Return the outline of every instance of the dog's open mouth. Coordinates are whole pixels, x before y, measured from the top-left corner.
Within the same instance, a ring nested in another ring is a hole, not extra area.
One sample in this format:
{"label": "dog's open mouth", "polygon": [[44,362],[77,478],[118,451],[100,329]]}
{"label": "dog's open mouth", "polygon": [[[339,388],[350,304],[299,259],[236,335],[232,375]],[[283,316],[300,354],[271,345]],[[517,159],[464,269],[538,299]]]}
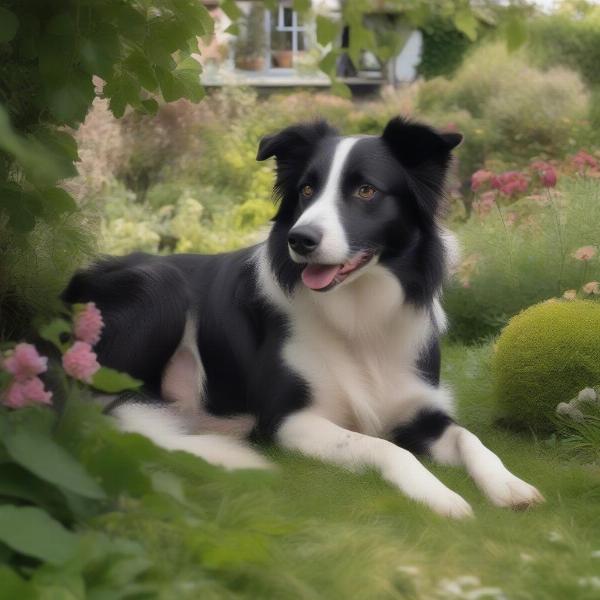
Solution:
{"label": "dog's open mouth", "polygon": [[316,291],[326,291],[331,289],[342,282],[349,276],[363,267],[370,261],[373,256],[373,252],[361,251],[343,264],[333,265],[316,264],[310,263],[306,265],[302,272],[302,282],[309,288]]}

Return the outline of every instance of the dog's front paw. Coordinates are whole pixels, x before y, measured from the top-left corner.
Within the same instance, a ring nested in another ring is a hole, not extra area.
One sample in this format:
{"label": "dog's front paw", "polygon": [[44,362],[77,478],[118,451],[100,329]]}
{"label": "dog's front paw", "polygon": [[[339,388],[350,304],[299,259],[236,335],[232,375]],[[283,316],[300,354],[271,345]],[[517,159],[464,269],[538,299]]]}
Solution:
{"label": "dog's front paw", "polygon": [[461,496],[450,490],[448,490],[444,493],[439,495],[433,500],[429,502],[430,507],[436,512],[443,516],[455,519],[466,519],[474,516],[473,511],[468,502],[464,500]]}
{"label": "dog's front paw", "polygon": [[543,495],[533,486],[518,478],[510,473],[506,473],[498,477],[486,485],[486,492],[491,502],[495,505],[501,507],[508,507],[517,510],[524,510],[530,508],[531,506],[545,502]]}

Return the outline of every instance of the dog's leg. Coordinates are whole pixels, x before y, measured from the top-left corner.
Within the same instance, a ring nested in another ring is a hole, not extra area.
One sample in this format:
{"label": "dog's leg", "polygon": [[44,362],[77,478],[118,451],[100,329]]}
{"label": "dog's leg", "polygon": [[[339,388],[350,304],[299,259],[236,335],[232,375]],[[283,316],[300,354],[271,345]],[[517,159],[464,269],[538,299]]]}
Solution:
{"label": "dog's leg", "polygon": [[537,489],[514,475],[507,469],[499,458],[491,451],[472,433],[466,429],[454,423],[450,422],[441,435],[429,445],[429,453],[434,460],[442,464],[464,466],[477,485],[487,496],[494,505],[502,507],[510,507],[520,509],[545,501],[543,497]]}
{"label": "dog's leg", "polygon": [[126,403],[114,409],[111,414],[116,417],[120,428],[126,432],[139,433],[149,438],[157,445],[168,450],[177,450],[189,452],[211,463],[229,469],[267,468],[270,466],[267,460],[247,445],[236,439],[221,434],[207,434],[193,435],[186,432],[187,428],[185,420],[175,414],[164,404]]}
{"label": "dog's leg", "polygon": [[354,432],[347,430],[316,414],[305,410],[293,414],[285,419],[277,433],[277,441],[284,447],[299,451],[304,454],[351,469],[370,467],[377,469],[385,479],[400,489],[409,497],[425,504],[442,515],[457,518],[469,517],[473,512],[466,501],[443,484],[418,461],[414,455],[386,440]]}

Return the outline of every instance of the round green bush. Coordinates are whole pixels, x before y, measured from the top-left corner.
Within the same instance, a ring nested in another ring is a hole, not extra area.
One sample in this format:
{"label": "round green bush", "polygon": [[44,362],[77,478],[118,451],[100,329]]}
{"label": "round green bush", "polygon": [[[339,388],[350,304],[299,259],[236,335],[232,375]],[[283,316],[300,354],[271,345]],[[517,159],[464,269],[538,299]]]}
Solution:
{"label": "round green bush", "polygon": [[502,419],[514,426],[548,432],[553,426],[553,416],[558,403],[569,400],[583,388],[600,384],[600,304],[591,301],[575,300],[571,301],[552,300],[533,306],[512,318],[498,339],[493,359],[494,385],[494,397]]}

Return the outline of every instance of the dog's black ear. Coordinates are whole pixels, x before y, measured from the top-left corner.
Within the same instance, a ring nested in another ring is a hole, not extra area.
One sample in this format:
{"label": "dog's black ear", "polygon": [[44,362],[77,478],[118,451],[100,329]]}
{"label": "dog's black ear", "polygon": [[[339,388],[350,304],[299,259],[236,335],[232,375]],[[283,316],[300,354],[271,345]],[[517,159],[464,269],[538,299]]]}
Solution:
{"label": "dog's black ear", "polygon": [[337,131],[324,121],[316,121],[311,123],[304,123],[291,126],[277,133],[268,135],[261,139],[256,157],[257,161],[263,161],[274,156],[278,159],[302,155],[322,139],[328,136],[336,135]]}
{"label": "dog's black ear", "polygon": [[401,117],[397,117],[388,122],[381,137],[388,145],[398,160],[407,167],[412,168],[428,162],[438,163],[445,167],[448,163],[451,151],[462,142],[463,136],[459,133],[441,133],[426,125],[417,122],[413,122]]}

